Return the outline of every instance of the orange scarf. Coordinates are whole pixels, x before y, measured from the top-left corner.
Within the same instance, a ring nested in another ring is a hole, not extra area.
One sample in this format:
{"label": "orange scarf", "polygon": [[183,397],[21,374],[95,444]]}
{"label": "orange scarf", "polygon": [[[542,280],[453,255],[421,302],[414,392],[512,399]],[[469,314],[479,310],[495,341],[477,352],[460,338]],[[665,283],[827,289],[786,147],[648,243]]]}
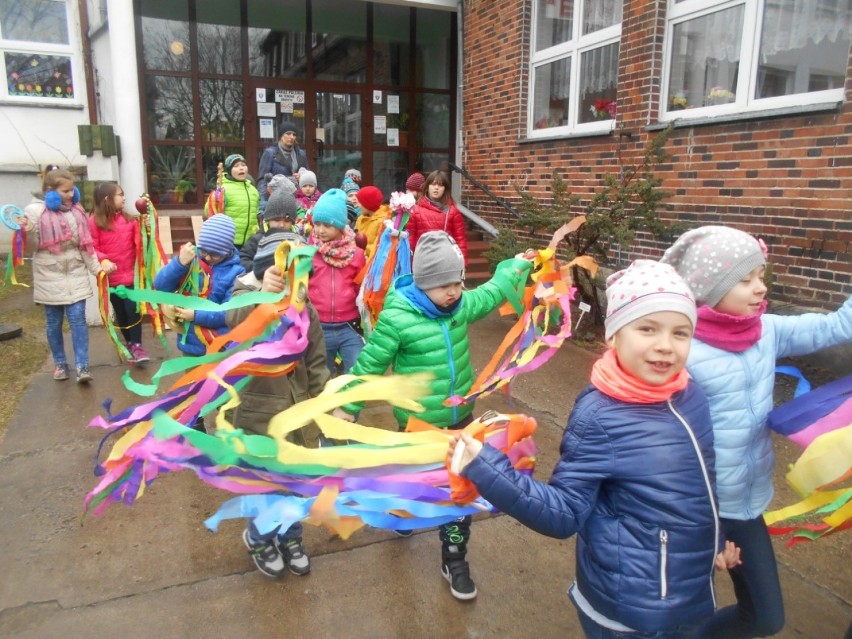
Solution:
{"label": "orange scarf", "polygon": [[673,394],[686,388],[689,380],[686,368],[682,369],[665,383],[659,386],[649,384],[636,377],[633,373],[622,367],[618,360],[614,349],[609,349],[593,366],[591,377],[591,382],[593,386],[606,395],[628,403],[649,404],[667,401]]}

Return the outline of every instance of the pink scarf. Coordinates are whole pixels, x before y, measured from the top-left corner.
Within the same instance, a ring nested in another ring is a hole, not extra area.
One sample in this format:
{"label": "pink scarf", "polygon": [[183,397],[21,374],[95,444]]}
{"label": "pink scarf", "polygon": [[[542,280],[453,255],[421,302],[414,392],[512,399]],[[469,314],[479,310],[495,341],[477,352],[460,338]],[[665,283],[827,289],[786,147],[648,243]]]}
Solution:
{"label": "pink scarf", "polygon": [[659,386],[651,385],[636,377],[633,373],[622,367],[618,360],[614,349],[609,349],[593,366],[591,377],[591,383],[601,392],[611,397],[628,403],[647,404],[663,402],[668,400],[673,394],[686,388],[689,378],[686,369],[682,369],[665,383]]}
{"label": "pink scarf", "polygon": [[65,213],[70,212],[73,216],[77,226],[78,246],[81,251],[90,254],[94,254],[93,242],[85,212],[79,205],[75,204],[68,208],[62,207],[57,211],[53,211],[45,207],[39,219],[39,249],[45,249],[54,254],[60,254],[62,250],[60,245],[64,242],[72,241],[73,235]]}
{"label": "pink scarf", "polygon": [[344,227],[342,236],[335,240],[324,242],[316,238],[316,243],[318,252],[323,260],[332,267],[339,268],[345,268],[351,262],[354,257],[356,252],[355,235],[353,230],[348,227]]}
{"label": "pink scarf", "polygon": [[711,346],[730,352],[743,352],[755,344],[760,338],[762,334],[762,323],[761,318],[767,307],[767,301],[763,300],[758,312],[751,315],[737,316],[719,312],[708,306],[698,307],[698,317],[694,337]]}

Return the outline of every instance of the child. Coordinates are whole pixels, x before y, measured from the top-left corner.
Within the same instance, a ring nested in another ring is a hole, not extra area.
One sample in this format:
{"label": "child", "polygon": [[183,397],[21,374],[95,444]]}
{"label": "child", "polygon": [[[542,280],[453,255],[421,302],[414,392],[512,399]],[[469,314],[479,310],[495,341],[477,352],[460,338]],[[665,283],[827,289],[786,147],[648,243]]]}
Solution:
{"label": "child", "polygon": [[264,182],[265,186],[262,192],[258,184],[258,189],[261,194],[259,204],[259,211],[258,216],[262,221],[268,200],[277,189],[284,188],[295,197],[297,187],[289,178],[282,175],[278,175],[266,174]]}
{"label": "child", "polygon": [[466,230],[464,218],[455,205],[450,194],[450,184],[448,176],[440,171],[433,171],[425,180],[423,187],[424,195],[419,199],[412,212],[407,229],[410,234],[410,244],[412,252],[416,252],[417,243],[422,235],[427,232],[437,230],[442,230],[448,233],[455,239],[465,258],[465,265],[468,258]]}
{"label": "child", "polygon": [[329,189],[319,200],[313,210],[314,242],[318,249],[313,258],[313,271],[308,292],[309,298],[316,309],[320,319],[327,351],[327,360],[329,371],[336,371],[335,357],[338,352],[343,360],[343,372],[348,373],[363,348],[363,341],[360,330],[360,312],[356,304],[359,287],[354,280],[364,267],[366,262],[363,250],[355,245],[354,232],[346,225],[346,198],[341,189]]}
{"label": "child", "polygon": [[299,189],[296,194],[296,198],[299,204],[305,211],[310,218],[311,212],[322,193],[317,188],[317,178],[314,172],[307,170],[301,170],[299,174]]}
{"label": "child", "polygon": [[345,193],[347,200],[347,218],[349,226],[354,228],[357,219],[361,212],[359,203],[357,197],[360,187],[355,181],[347,177],[342,181],[341,190]]}
{"label": "child", "polygon": [[29,234],[29,242],[37,247],[32,260],[34,303],[44,305],[47,338],[55,366],[53,376],[56,381],[68,380],[69,372],[62,331],[63,315],[67,316],[70,328],[76,368],[76,382],[89,383],[94,378],[89,370],[88,331],[85,315],[85,300],[93,295],[89,273],[96,276],[100,271],[86,214],[79,202],[79,192],[75,186],[73,173],[63,170],[53,170],[45,174],[43,182],[44,203],[27,205],[24,216],[17,216],[16,220]]}
{"label": "child", "polygon": [[[192,243],[183,244],[178,255],[159,271],[154,280],[154,289],[173,292],[177,291],[191,273],[191,266],[196,259],[204,262],[198,274],[197,290],[206,292],[204,296],[211,302],[223,303],[229,300],[235,279],[244,272],[234,245],[235,224],[228,215],[216,214],[204,221],[199,232],[197,249]],[[178,348],[186,354],[196,356],[204,355],[208,345],[217,334],[227,332],[225,311],[197,311],[186,308],[175,308],[176,317],[185,324],[185,333],[178,340]]]}
{"label": "child", "polygon": [[[259,192],[249,179],[248,168],[244,157],[239,154],[230,154],[223,163],[225,171],[223,182],[224,196],[224,213],[235,222],[234,244],[238,250],[256,230],[259,207]],[[204,207],[205,214],[210,215],[208,200]]]}
{"label": "child", "polygon": [[345,172],[344,176],[344,180],[350,179],[354,182],[360,187],[362,180],[362,175],[359,170],[354,168],[350,168]]}
{"label": "child", "polygon": [[[305,353],[291,374],[270,377],[257,376],[240,392],[241,404],[235,410],[231,421],[237,427],[258,434],[266,435],[270,418],[300,401],[317,396],[322,390],[328,378],[324,340],[316,310],[309,303],[305,306],[309,314],[308,345]],[[297,522],[283,533],[277,530],[262,536],[252,522],[243,532],[242,538],[258,570],[269,577],[280,578],[286,569],[300,577],[310,572],[310,561],[302,542],[302,524]],[[252,270],[237,279],[233,293],[234,297],[257,290],[279,293],[285,289],[285,280],[273,263],[275,250],[284,241],[290,241],[290,234],[280,231],[275,231],[261,239]],[[289,434],[288,441],[315,449],[318,444],[318,429],[314,424]],[[231,329],[249,316],[253,306],[227,311],[227,324]]]}
{"label": "child", "polygon": [[405,184],[406,193],[415,198],[415,201],[419,200],[423,194],[424,183],[426,178],[421,172],[415,172],[408,177]]}
{"label": "child", "polygon": [[696,315],[695,304],[687,286],[670,267],[647,260],[639,260],[607,279],[606,339],[611,348],[593,366],[590,385],[577,398],[560,446],[560,457],[547,484],[515,471],[504,454],[464,433],[451,439],[450,455],[457,444],[464,448],[460,473],[474,482],[482,496],[496,507],[541,534],[564,539],[578,532],[576,548],[576,580],[569,591],[587,637],[693,637],[701,620],[713,615],[713,567],[737,563],[736,550],[729,547],[717,557],[719,524],[714,492],[712,432],[706,398],[700,388],[689,380],[685,367]]}
{"label": "child", "polygon": [[[115,182],[104,182],[95,189],[93,210],[88,222],[93,241],[94,249],[104,271],[108,276],[109,285],[113,287],[121,285],[132,289],[134,285],[137,253],[140,247],[139,223],[137,219],[124,212],[125,195],[121,187]],[[133,363],[142,364],[151,360],[142,346],[142,319],[135,302],[111,293],[110,300],[115,315],[115,319],[125,340]]]}
{"label": "child", "polygon": [[[261,238],[275,231],[286,231],[290,233],[290,241],[296,240],[298,236],[298,231],[294,225],[299,207],[294,195],[287,188],[279,188],[273,192],[267,203],[263,218],[266,228],[251,236],[239,251],[240,263],[246,272],[251,272],[256,251]],[[275,176],[283,180],[288,180],[282,176]]]}
{"label": "child", "polygon": [[[397,375],[428,371],[434,375],[428,395],[419,401],[426,410],[415,416],[438,428],[460,429],[472,421],[473,405],[445,406],[443,401],[454,395],[464,395],[469,391],[474,381],[468,345],[467,324],[482,318],[506,300],[503,291],[507,285],[514,287],[524,280],[530,269],[530,263],[520,259],[505,260],[498,265],[493,279],[472,291],[463,292],[464,258],[454,239],[442,231],[426,233],[422,238],[421,251],[413,258],[413,273],[398,279],[361,354],[351,372],[355,375],[382,375],[390,365]],[[470,535],[470,516],[440,527],[440,538],[442,542],[442,574],[450,582],[452,595],[461,600],[471,600],[478,594],[465,557]],[[360,409],[359,405],[350,405],[335,411],[335,416],[351,420]],[[411,413],[396,407],[394,411],[401,430],[405,428]]]}
{"label": "child", "polygon": [[375,186],[362,187],[357,193],[356,197],[361,209],[361,214],[354,223],[356,232],[365,234],[366,243],[365,256],[370,257],[375,250],[377,242],[383,228],[384,220],[391,216],[390,206],[383,204],[384,197],[381,191]]}
{"label": "child", "polygon": [[738,604],[719,611],[705,629],[704,637],[756,637],[779,633],[784,624],[783,602],[773,549],[762,515],[773,496],[772,480],[774,457],[771,437],[765,421],[773,405],[774,370],[777,358],[802,355],[852,340],[852,299],[835,313],[782,316],[766,314],[765,255],[761,242],[741,231],[723,226],[705,226],[685,233],[666,252],[661,261],[672,265],[692,288],[699,307],[695,338],[687,365],[690,374],[708,396],[714,432],[719,502],[725,537],[743,549],[744,565],[730,572]]}

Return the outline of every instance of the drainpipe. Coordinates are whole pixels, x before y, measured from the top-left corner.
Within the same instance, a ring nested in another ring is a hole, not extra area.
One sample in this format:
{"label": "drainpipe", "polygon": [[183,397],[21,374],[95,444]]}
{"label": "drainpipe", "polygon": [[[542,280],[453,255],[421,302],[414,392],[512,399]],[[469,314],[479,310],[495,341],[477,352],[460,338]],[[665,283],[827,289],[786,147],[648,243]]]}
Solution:
{"label": "drainpipe", "polygon": [[[457,5],[458,26],[457,31],[457,78],[456,123],[457,127],[455,155],[455,165],[464,166],[463,156],[464,146],[464,87],[465,83],[464,70],[464,0],[458,0]],[[452,191],[461,194],[461,176],[452,172]]]}
{"label": "drainpipe", "polygon": [[87,7],[87,3],[81,0],[78,4],[81,36],[81,44],[83,52],[84,72],[86,80],[86,89],[89,119],[90,126],[98,124],[97,111],[97,103],[95,83],[94,68],[92,57],[91,42],[89,36],[89,24]]}

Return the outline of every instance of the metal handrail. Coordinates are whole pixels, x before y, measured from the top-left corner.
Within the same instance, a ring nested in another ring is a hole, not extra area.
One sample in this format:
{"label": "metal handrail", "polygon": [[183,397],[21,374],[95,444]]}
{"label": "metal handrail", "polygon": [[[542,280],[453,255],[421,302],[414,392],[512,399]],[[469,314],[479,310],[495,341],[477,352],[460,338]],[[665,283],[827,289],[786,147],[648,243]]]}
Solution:
{"label": "metal handrail", "polygon": [[446,172],[455,171],[464,177],[493,200],[496,203],[506,210],[516,218],[520,217],[520,213],[507,202],[493,193],[485,185],[481,183],[472,176],[463,168],[447,160],[442,167],[442,171]]}

